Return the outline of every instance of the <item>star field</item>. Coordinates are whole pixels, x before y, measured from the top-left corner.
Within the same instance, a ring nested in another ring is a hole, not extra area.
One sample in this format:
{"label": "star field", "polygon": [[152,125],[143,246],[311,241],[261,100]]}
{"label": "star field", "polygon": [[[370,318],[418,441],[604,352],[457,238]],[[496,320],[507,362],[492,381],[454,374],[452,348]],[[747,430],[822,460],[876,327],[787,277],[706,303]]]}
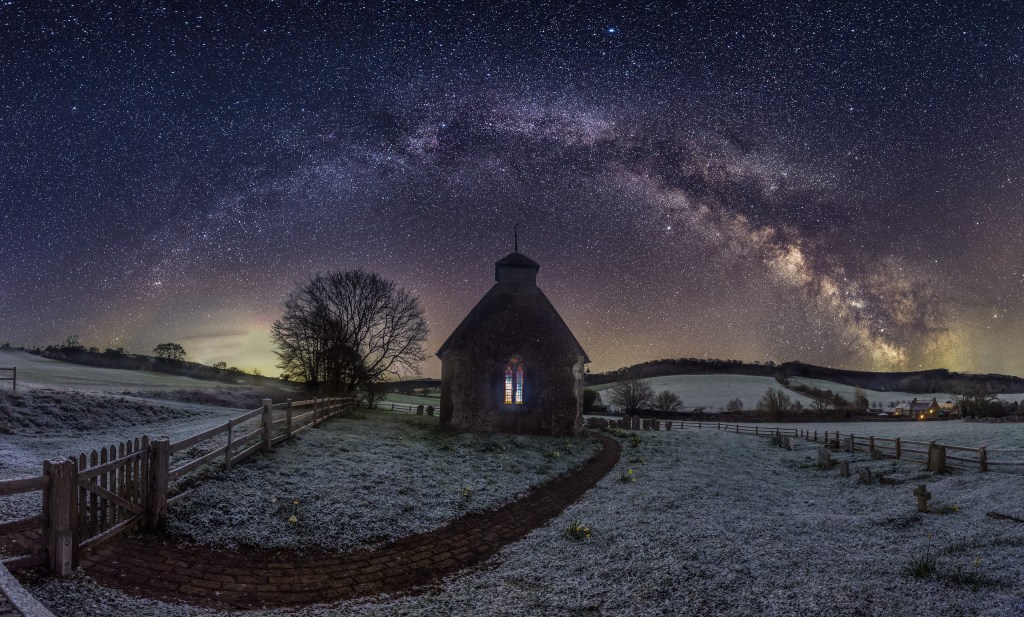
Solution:
{"label": "star field", "polygon": [[[4,0],[0,9],[0,339],[27,346],[52,344],[75,332],[88,345],[146,352],[161,341],[181,342],[192,359],[276,372],[268,334],[289,289],[318,270],[362,267],[379,272],[421,295],[436,348],[491,284],[493,262],[511,251],[511,225],[519,223],[521,250],[541,264],[539,283],[585,347],[596,371],[663,357],[708,357],[805,362],[877,370],[931,368],[1024,374],[1024,250],[1024,148],[1024,14],[1012,3],[925,4],[877,3],[493,3],[75,2],[52,4]],[[431,359],[423,372],[437,376],[440,365]]]}

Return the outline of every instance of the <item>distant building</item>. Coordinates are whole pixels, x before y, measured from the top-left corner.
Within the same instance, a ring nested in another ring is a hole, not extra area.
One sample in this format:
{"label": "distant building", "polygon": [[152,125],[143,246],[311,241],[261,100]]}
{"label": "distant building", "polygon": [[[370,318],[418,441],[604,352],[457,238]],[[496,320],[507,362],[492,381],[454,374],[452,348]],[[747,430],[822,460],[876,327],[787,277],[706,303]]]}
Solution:
{"label": "distant building", "polygon": [[437,353],[442,363],[440,422],[444,426],[460,430],[515,432],[573,436],[582,432],[582,380],[588,356],[553,306],[535,283],[540,264],[515,251],[495,264],[495,284],[456,328]]}
{"label": "distant building", "polygon": [[934,397],[930,402],[918,401],[916,398],[909,402],[902,402],[895,406],[894,413],[896,415],[913,417],[919,419],[935,418],[945,414],[941,406]]}

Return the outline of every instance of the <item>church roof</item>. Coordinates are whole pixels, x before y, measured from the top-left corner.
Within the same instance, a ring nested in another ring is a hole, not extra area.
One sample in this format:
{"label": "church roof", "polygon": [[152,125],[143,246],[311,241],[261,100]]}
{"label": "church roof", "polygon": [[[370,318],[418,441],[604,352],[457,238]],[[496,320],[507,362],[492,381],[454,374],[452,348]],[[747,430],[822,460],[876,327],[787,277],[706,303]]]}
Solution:
{"label": "church roof", "polygon": [[518,252],[513,252],[500,260],[494,265],[499,266],[509,266],[530,267],[539,269],[540,265],[536,262],[523,254]]}
{"label": "church roof", "polygon": [[474,325],[486,319],[488,315],[504,310],[524,309],[533,312],[538,310],[547,314],[557,328],[564,331],[586,363],[591,361],[580,344],[552,304],[536,284],[536,274],[540,267],[538,263],[518,252],[514,252],[495,263],[495,283],[460,323],[437,352],[438,357],[461,340]]}

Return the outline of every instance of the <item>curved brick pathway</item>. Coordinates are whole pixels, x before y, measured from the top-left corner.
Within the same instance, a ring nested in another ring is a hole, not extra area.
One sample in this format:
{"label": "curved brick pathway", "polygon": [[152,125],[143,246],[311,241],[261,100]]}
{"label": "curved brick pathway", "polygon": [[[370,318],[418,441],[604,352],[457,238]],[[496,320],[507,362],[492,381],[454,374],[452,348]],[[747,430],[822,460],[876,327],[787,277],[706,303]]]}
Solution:
{"label": "curved brick pathway", "polygon": [[609,472],[620,458],[619,442],[599,434],[594,434],[603,444],[603,450],[577,470],[533,489],[528,495],[497,510],[463,517],[433,532],[408,536],[376,550],[359,550],[342,554],[257,551],[225,551],[193,546],[179,546],[155,535],[140,535],[115,541],[82,558],[82,567],[100,582],[139,595],[203,606],[247,608],[278,607],[333,601],[376,594],[403,592],[487,560],[505,546],[520,539],[560,514]]}

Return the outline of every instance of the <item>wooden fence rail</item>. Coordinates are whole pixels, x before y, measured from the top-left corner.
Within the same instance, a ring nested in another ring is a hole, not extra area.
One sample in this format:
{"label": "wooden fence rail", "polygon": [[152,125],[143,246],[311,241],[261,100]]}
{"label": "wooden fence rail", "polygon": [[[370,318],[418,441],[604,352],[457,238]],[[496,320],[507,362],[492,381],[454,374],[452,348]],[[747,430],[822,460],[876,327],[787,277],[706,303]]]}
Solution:
{"label": "wooden fence rail", "polygon": [[0,367],[0,381],[12,381],[12,390],[16,392],[17,380],[17,367]]}
{"label": "wooden fence rail", "polygon": [[[991,466],[1007,468],[1024,468],[1024,460],[992,460],[993,452],[999,456],[1022,455],[1024,449],[1008,448],[970,447],[921,441],[860,435],[798,428],[767,427],[708,421],[651,420],[628,415],[621,419],[605,420],[609,426],[633,430],[659,430],[663,424],[666,430],[674,428],[711,428],[732,433],[766,437],[794,437],[842,449],[851,453],[862,451],[877,457],[925,463],[930,471],[945,471],[949,469],[988,471]],[[597,418],[590,418],[592,424]]]}
{"label": "wooden fence rail", "polygon": [[[0,537],[6,552],[18,552],[18,556],[3,561],[3,565],[11,569],[45,565],[55,574],[67,577],[78,564],[80,552],[136,528],[154,529],[160,524],[168,506],[188,496],[188,481],[195,484],[201,469],[210,465],[221,465],[228,468],[260,450],[269,451],[273,446],[346,411],[355,405],[352,398],[331,398],[274,404],[265,398],[261,407],[232,418],[227,422],[172,443],[167,437],[151,439],[148,435],[70,458],[44,461],[42,476],[0,481],[0,497],[41,492],[41,514],[10,521],[0,521]],[[172,468],[172,455],[178,455]]]}

